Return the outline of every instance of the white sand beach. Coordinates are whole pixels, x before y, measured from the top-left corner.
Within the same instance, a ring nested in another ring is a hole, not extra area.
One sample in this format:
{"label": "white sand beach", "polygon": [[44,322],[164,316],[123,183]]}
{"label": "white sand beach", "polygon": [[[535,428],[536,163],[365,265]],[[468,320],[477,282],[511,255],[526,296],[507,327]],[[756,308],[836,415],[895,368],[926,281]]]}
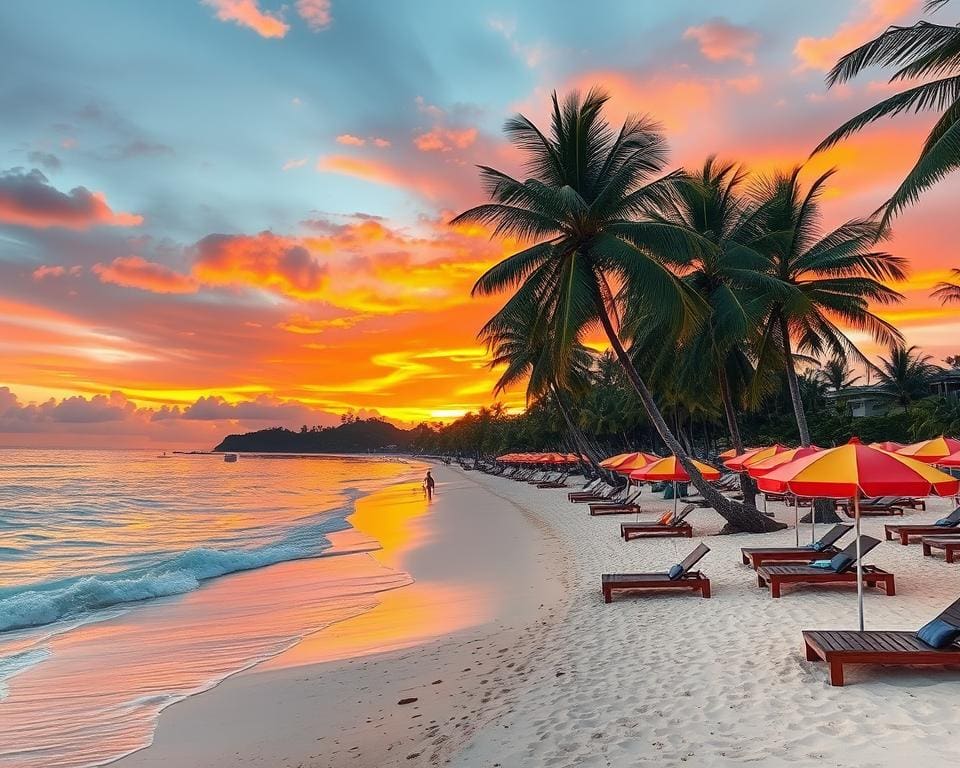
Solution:
{"label": "white sand beach", "polygon": [[[621,541],[618,524],[630,516],[590,517],[586,506],[567,503],[566,492],[438,466],[439,495],[428,514],[416,519],[416,544],[387,550],[384,557],[412,573],[416,584],[388,593],[378,609],[314,635],[289,653],[173,707],[162,714],[155,745],[120,762],[124,766],[420,766],[449,764],[461,768],[524,766],[860,766],[943,765],[954,760],[960,670],[848,667],[846,687],[830,687],[825,664],[804,661],[800,630],[856,627],[856,588],[787,587],[779,600],[758,587],[753,571],[740,563],[740,546],[794,544],[793,529],[760,536],[716,536],[722,521],[712,510],[693,511],[694,539]],[[940,558],[922,558],[919,544],[882,543],[867,560],[896,573],[897,595],[866,591],[867,628],[917,629],[960,595],[960,572]],[[711,600],[688,594],[620,598],[605,606],[598,587],[602,571],[665,570],[703,540],[712,548],[699,567],[713,581]],[[950,500],[931,500],[926,512],[907,512],[903,520],[933,521],[950,506]],[[882,525],[901,518],[865,519],[864,532],[882,539]],[[649,495],[642,499],[649,510],[666,510],[672,503]],[[777,517],[792,520],[793,511],[778,506]]]}

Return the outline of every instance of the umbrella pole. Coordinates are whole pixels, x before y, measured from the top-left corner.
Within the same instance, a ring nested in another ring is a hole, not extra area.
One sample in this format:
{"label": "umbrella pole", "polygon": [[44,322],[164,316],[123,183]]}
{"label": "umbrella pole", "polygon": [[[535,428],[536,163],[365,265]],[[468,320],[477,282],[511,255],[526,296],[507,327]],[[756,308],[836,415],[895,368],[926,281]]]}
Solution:
{"label": "umbrella pole", "polygon": [[855,491],[854,500],[855,519],[856,529],[856,546],[857,566],[859,630],[864,632],[863,593],[863,568],[861,556],[860,518],[859,488]]}
{"label": "umbrella pole", "polygon": [[811,503],[811,510],[810,514],[811,518],[811,544],[815,543],[816,539],[816,510],[815,503],[816,499],[811,498],[810,505]]}
{"label": "umbrella pole", "polygon": [[677,484],[676,480],[672,481],[673,489],[674,513],[673,512],[674,521],[676,518],[678,505],[677,492]]}
{"label": "umbrella pole", "polygon": [[799,513],[798,498],[795,494],[794,499],[795,523],[795,533],[796,545],[799,549]]}

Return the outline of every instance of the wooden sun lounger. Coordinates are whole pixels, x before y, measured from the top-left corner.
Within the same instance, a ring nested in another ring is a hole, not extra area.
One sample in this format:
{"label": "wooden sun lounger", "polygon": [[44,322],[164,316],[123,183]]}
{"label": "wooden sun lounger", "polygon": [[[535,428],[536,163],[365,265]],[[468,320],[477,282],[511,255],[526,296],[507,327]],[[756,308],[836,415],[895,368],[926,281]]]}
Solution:
{"label": "wooden sun lounger", "polygon": [[[902,516],[904,512],[901,506],[881,504],[867,504],[861,503],[859,507],[861,517],[872,516]],[[855,518],[855,510],[853,505],[841,505],[846,516],[850,518]]]}
{"label": "wooden sun lounger", "polygon": [[901,545],[908,545],[910,537],[920,537],[924,535],[935,535],[939,534],[948,535],[955,533],[960,533],[960,506],[944,519],[950,521],[953,525],[940,526],[929,524],[918,525],[900,524],[889,524],[884,526],[885,540],[893,540],[894,536],[899,537]]}
{"label": "wooden sun lounger", "polygon": [[[805,564],[785,564],[760,566],[757,570],[758,586],[762,588],[769,585],[772,598],[780,598],[783,584],[814,584],[857,583],[856,563],[854,562],[841,571],[818,568]],[[893,574],[872,565],[862,565],[863,582],[867,586],[876,586],[883,583],[885,593],[889,596],[895,595],[895,582]],[[861,551],[864,556],[880,542],[868,536],[861,536]],[[841,551],[853,559],[856,555],[856,542]]]}
{"label": "wooden sun lounger", "polygon": [[[839,573],[828,570],[815,568],[804,565],[762,565],[757,571],[759,588],[769,585],[772,598],[780,598],[783,584],[817,584],[856,583],[857,579],[856,569]],[[895,596],[895,584],[894,575],[874,566],[863,566],[863,578],[865,586],[876,586],[883,583],[886,595]]]}
{"label": "wooden sun lounger", "polygon": [[[943,649],[932,648],[917,638],[913,631],[831,631],[803,630],[803,636],[807,661],[826,661],[830,666],[830,681],[832,686],[844,686],[843,665],[848,664],[869,664],[907,666],[916,665],[934,665],[945,666],[960,665],[960,644],[956,643]],[[938,618],[953,626],[960,627],[960,600],[945,609]]]}
{"label": "wooden sun lounger", "polygon": [[653,591],[678,590],[700,592],[703,598],[710,598],[710,580],[699,571],[688,570],[710,550],[706,545],[701,544],[680,564],[683,569],[681,576],[672,581],[666,573],[602,574],[601,585],[604,603],[612,602],[614,591],[635,591],[646,590]]}
{"label": "wooden sun lounger", "polygon": [[[763,496],[767,502],[781,502],[792,507],[794,502],[794,498],[792,494],[771,493],[764,493]],[[806,497],[797,499],[797,506],[801,508],[810,507],[812,506],[812,499]]]}
{"label": "wooden sun lounger", "polygon": [[840,524],[835,526],[816,542],[824,548],[817,550],[810,547],[750,548],[741,548],[742,564],[753,566],[754,570],[767,562],[812,562],[816,560],[830,558],[840,551],[833,545],[848,532],[852,530],[853,526]]}
{"label": "wooden sun lounger", "polygon": [[634,501],[640,496],[640,490],[629,495],[625,501],[618,503],[614,502],[606,503],[591,503],[589,507],[589,514],[592,516],[618,514],[627,514],[638,513],[642,511],[641,506]]}
{"label": "wooden sun lounger", "polygon": [[[906,508],[925,510],[926,506],[924,499],[905,497],[886,496],[861,499],[860,504],[861,514],[866,510],[868,515],[871,511],[895,508],[902,510]],[[837,501],[837,506],[843,510],[848,516],[852,516],[853,506],[851,501]]]}
{"label": "wooden sun lounger", "polygon": [[622,490],[608,488],[605,494],[598,491],[576,492],[572,492],[568,493],[568,499],[574,503],[586,503],[605,502],[612,503],[614,497],[621,494]]}
{"label": "wooden sun lounger", "polygon": [[620,530],[622,538],[627,541],[639,538],[662,537],[685,537],[692,538],[693,532],[692,527],[684,520],[696,506],[691,504],[682,509],[666,523],[652,521],[621,523]]}
{"label": "wooden sun lounger", "polygon": [[636,539],[656,537],[683,537],[692,538],[693,534],[692,526],[688,523],[682,523],[677,525],[653,523],[646,524],[640,523],[622,523],[621,528],[621,535],[624,541],[630,541]]}
{"label": "wooden sun lounger", "polygon": [[951,563],[955,562],[955,554],[960,551],[960,536],[925,536],[921,539],[923,556],[932,556],[932,549],[943,549],[946,563]]}

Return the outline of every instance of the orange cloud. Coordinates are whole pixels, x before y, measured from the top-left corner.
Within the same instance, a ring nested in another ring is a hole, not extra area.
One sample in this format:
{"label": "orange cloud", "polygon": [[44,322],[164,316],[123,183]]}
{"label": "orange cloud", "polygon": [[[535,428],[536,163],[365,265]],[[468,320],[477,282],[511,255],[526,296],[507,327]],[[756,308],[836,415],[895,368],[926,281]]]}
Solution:
{"label": "orange cloud", "polygon": [[374,183],[412,189],[431,199],[437,197],[438,189],[435,179],[427,174],[418,175],[409,173],[405,170],[382,161],[372,159],[343,155],[326,155],[318,160],[316,167],[317,171],[335,173],[353,177]]}
{"label": "orange cloud", "polygon": [[330,0],[297,0],[296,5],[296,9],[298,13],[306,22],[308,27],[313,31],[320,31],[330,25],[332,21],[331,8],[331,4]]}
{"label": "orange cloud", "polygon": [[36,280],[41,280],[52,277],[60,277],[66,275],[66,268],[60,265],[52,266],[42,265],[34,270],[32,273],[32,277]]}
{"label": "orange cloud", "polygon": [[419,150],[424,152],[439,151],[446,152],[456,149],[465,149],[475,142],[478,132],[475,128],[460,129],[462,130],[438,128],[418,135],[414,138],[414,144]]}
{"label": "orange cloud", "polygon": [[696,41],[703,56],[712,61],[720,61],[735,60],[751,66],[755,62],[754,49],[759,41],[759,34],[750,28],[732,24],[721,18],[714,18],[702,25],[688,27],[683,34],[684,39]]}
{"label": "orange cloud", "polygon": [[196,260],[192,274],[203,283],[214,285],[248,285],[272,290],[286,295],[310,299],[320,294],[326,281],[327,269],[296,238],[282,237],[267,231],[254,235],[209,235],[195,245]]}
{"label": "orange cloud", "polygon": [[861,45],[909,12],[913,11],[919,7],[919,0],[860,0],[855,16],[844,23],[831,35],[824,37],[801,37],[795,44],[794,53],[799,62],[798,70],[814,69],[824,71],[830,70],[840,57]]}
{"label": "orange cloud", "polygon": [[148,261],[136,255],[128,257],[118,257],[109,264],[96,263],[91,269],[103,282],[150,291],[156,293],[192,293],[198,290],[197,282],[190,276],[179,273],[162,264]]}
{"label": "orange cloud", "polygon": [[101,193],[92,192],[81,186],[73,189],[68,193],[61,192],[51,185],[43,173],[35,169],[27,173],[20,169],[14,169],[0,173],[0,223],[37,228],[60,228],[84,230],[97,226],[135,227],[143,222],[142,216],[112,210]]}
{"label": "orange cloud", "polygon": [[342,145],[353,146],[364,146],[366,142],[365,139],[349,134],[341,134],[336,137],[336,141]]}
{"label": "orange cloud", "polygon": [[215,9],[217,18],[223,21],[231,21],[240,26],[251,29],[261,36],[267,38],[283,38],[290,28],[281,18],[260,9],[257,0],[202,0],[204,4]]}

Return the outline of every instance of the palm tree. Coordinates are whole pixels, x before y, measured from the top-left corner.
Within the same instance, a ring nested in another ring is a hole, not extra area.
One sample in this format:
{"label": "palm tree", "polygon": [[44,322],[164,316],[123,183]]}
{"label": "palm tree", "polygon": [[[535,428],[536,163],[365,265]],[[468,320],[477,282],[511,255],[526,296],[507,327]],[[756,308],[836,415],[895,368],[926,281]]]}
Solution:
{"label": "palm tree", "polygon": [[878,381],[877,388],[903,408],[905,414],[910,404],[930,395],[930,381],[937,368],[932,362],[932,357],[923,354],[917,346],[906,347],[901,344],[890,347],[888,358],[880,357],[877,372]]}
{"label": "palm tree", "polygon": [[822,232],[819,200],[832,170],[818,177],[804,193],[799,178],[801,167],[758,180],[752,194],[763,210],[761,231],[752,245],[770,258],[771,274],[789,289],[785,294],[772,297],[768,304],[765,328],[758,345],[758,368],[766,368],[764,361],[775,355],[783,359],[802,446],[810,446],[811,438],[800,394],[796,368],[796,353],[822,357],[825,353],[844,361],[849,357],[870,364],[840,328],[839,323],[869,334],[887,347],[903,341],[899,331],[870,310],[870,303],[889,304],[901,301],[903,297],[880,281],[905,279],[905,260],[873,248],[886,231],[873,219],[852,219],[829,233]]}
{"label": "palm tree", "polygon": [[[694,231],[712,244],[713,248],[699,250],[683,270],[683,282],[699,297],[708,309],[702,331],[694,336],[679,359],[689,361],[686,373],[702,391],[704,374],[712,378],[722,407],[732,446],[740,453],[745,450],[737,417],[738,406],[742,406],[747,385],[753,377],[753,368],[746,352],[749,339],[756,334],[762,315],[758,296],[778,292],[780,288],[776,277],[769,276],[770,264],[766,257],[748,245],[754,236],[757,209],[739,193],[747,173],[735,164],[721,162],[710,156],[697,172],[683,175],[675,183],[675,198],[661,203],[661,211],[651,211],[651,218]],[[747,474],[741,474],[741,484],[745,502],[753,505],[756,487]],[[678,358],[672,349],[670,365],[675,372]],[[662,337],[655,342],[663,348]]]}
{"label": "palm tree", "polygon": [[855,385],[861,378],[853,375],[846,359],[834,357],[823,364],[818,372],[818,378],[834,392],[839,392]]}
{"label": "palm tree", "polygon": [[700,311],[699,303],[667,267],[668,256],[685,257],[706,244],[678,227],[638,217],[669,195],[672,176],[655,178],[664,168],[667,148],[657,125],[647,117],[629,116],[617,132],[601,114],[609,95],[596,87],[583,96],[574,91],[561,103],[555,92],[552,98],[552,125],[549,137],[527,118],[519,114],[505,123],[506,136],[526,155],[529,178],[522,182],[490,167],[480,166],[481,176],[491,201],[460,214],[453,221],[494,225],[494,235],[509,235],[532,244],[489,269],[476,283],[473,293],[485,295],[516,289],[504,308],[516,308],[524,315],[537,306],[550,328],[546,338],[562,384],[577,342],[598,325],[602,329],[658,434],[684,467],[699,492],[735,529],[759,531],[778,527],[755,510],[727,499],[702,478],[666,421],[620,336],[630,339],[636,329],[646,323],[671,329],[676,337],[687,334]]}
{"label": "palm tree", "polygon": [[940,300],[942,305],[953,303],[960,303],[960,269],[955,268],[951,270],[952,281],[939,281],[930,295]]}
{"label": "palm tree", "polygon": [[[960,166],[960,27],[920,21],[909,27],[892,26],[872,40],[842,57],[827,75],[828,86],[846,82],[870,67],[896,66],[890,82],[904,82],[927,78],[927,82],[911,87],[871,107],[849,120],[820,143],[813,153],[823,151],[884,116],[935,109],[942,113],[929,133],[913,167],[883,208],[883,224],[907,206],[916,202],[921,193]],[[948,0],[927,0],[923,9],[930,12],[945,4]]]}
{"label": "palm tree", "polygon": [[[505,367],[494,388],[495,395],[525,380],[527,384],[527,403],[552,395],[578,454],[585,455],[593,471],[599,471],[597,460],[586,438],[576,423],[567,400],[567,394],[560,385],[556,362],[550,354],[554,347],[545,341],[549,329],[545,318],[534,307],[529,314],[521,314],[519,307],[506,307],[485,324],[478,336],[485,342],[491,354],[490,368]],[[571,391],[584,391],[588,385],[593,356],[592,351],[578,342],[568,360],[570,367],[563,379]]]}

